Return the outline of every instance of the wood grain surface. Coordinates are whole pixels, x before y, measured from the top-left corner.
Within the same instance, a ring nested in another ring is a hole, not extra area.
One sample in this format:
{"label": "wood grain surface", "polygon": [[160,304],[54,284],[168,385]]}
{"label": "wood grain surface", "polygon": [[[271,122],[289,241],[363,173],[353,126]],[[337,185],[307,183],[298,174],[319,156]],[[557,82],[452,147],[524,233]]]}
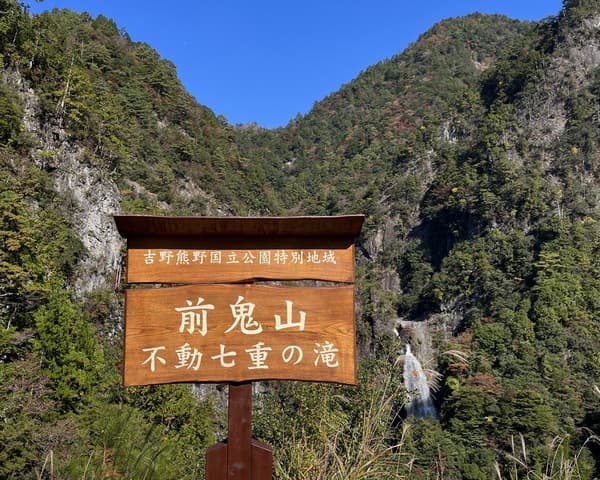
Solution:
{"label": "wood grain surface", "polygon": [[125,355],[123,376],[125,385],[142,385],[181,382],[234,382],[270,379],[319,381],[356,384],[354,287],[294,287],[242,284],[195,285],[154,289],[131,289],[126,291]]}
{"label": "wood grain surface", "polygon": [[328,247],[312,248],[299,248],[297,243],[279,241],[275,247],[263,245],[263,248],[256,248],[256,243],[239,241],[229,246],[226,238],[219,241],[206,239],[182,242],[175,239],[161,242],[163,246],[155,241],[138,239],[130,242],[127,257],[127,282],[132,283],[176,283],[180,284],[246,282],[262,279],[269,280],[304,280],[308,279],[348,283],[354,281],[354,248],[352,244],[343,246],[330,242]]}

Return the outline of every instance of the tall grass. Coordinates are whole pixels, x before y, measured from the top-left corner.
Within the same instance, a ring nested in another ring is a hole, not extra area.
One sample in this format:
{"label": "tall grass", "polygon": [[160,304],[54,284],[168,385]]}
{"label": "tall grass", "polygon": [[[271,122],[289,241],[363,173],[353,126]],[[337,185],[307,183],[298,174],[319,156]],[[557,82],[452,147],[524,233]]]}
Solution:
{"label": "tall grass", "polygon": [[591,443],[596,443],[600,445],[600,437],[590,433],[582,446],[575,452],[570,452],[568,436],[558,436],[554,438],[549,446],[546,461],[541,463],[532,459],[521,434],[517,443],[511,437],[511,452],[507,457],[507,465],[503,470],[497,462],[495,466],[497,476],[499,480],[589,480],[593,478],[593,462],[590,458],[590,453],[586,446]]}
{"label": "tall grass", "polygon": [[391,430],[391,421],[395,417],[398,399],[402,394],[402,390],[397,387],[391,390],[388,385],[383,388],[372,389],[372,394],[356,425],[344,428],[329,425],[329,418],[322,419],[319,438],[311,438],[300,435],[290,439],[284,448],[279,449],[275,461],[275,477],[282,480],[376,480],[409,478],[413,459],[403,449],[405,438],[410,427],[405,424],[402,428],[399,436],[393,437]]}
{"label": "tall grass", "polygon": [[115,405],[105,406],[103,410],[94,413],[90,427],[91,433],[90,437],[80,438],[78,444],[60,447],[60,451],[49,450],[40,468],[36,472],[36,480],[89,480],[108,479],[131,480],[163,480],[169,478],[178,478],[173,476],[173,467],[168,460],[168,443],[163,440],[160,426],[148,424],[138,411],[130,407]]}

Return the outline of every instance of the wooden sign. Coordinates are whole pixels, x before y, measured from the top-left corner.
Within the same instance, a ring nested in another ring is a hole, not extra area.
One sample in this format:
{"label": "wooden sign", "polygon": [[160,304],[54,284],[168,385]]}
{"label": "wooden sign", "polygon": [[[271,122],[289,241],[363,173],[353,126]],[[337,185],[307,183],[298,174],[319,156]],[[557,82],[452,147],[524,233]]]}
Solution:
{"label": "wooden sign", "polygon": [[[271,478],[273,462],[271,448],[251,438],[252,394],[251,381],[271,379],[302,380],[356,384],[354,297],[354,239],[359,233],[364,219],[362,215],[331,217],[167,217],[118,215],[114,217],[119,233],[127,239],[127,279],[129,283],[184,284],[176,287],[126,290],[123,380],[125,385],[143,385],[182,382],[229,382],[228,441],[209,447],[206,456],[206,477],[210,480],[266,480]],[[323,287],[257,285],[252,282],[259,280],[319,280],[346,284]]]}
{"label": "wooden sign", "polygon": [[218,218],[208,217],[188,217],[116,216],[115,220],[120,233],[127,238],[127,281],[131,283],[173,283],[184,284],[234,282],[247,282],[255,280],[301,280],[308,279],[349,283],[354,281],[354,237],[359,230],[363,220],[363,216],[352,215],[335,217],[253,217],[249,218],[229,217]]}
{"label": "wooden sign", "polygon": [[260,285],[196,285],[170,288],[127,290],[126,295],[126,311],[124,385],[141,385],[180,382],[234,382],[271,379],[305,380],[356,384],[355,355],[354,294],[352,286],[316,288],[310,287],[284,287]]}
{"label": "wooden sign", "polygon": [[[127,278],[129,282],[192,284],[187,286],[127,290],[125,316],[125,351],[123,375],[125,385],[142,385],[181,382],[236,382],[271,379],[283,379],[356,384],[354,297],[354,240],[363,222],[362,214],[336,217],[186,217],[114,216],[118,230],[127,240]],[[343,286],[313,287],[256,285],[251,283],[257,279],[280,280],[318,280],[347,284]]]}

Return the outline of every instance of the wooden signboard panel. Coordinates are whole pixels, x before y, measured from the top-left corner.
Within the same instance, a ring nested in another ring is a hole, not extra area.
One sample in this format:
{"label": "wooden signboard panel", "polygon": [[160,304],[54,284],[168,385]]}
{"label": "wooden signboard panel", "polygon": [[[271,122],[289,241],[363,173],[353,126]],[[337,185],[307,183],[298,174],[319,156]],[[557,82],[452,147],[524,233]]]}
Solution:
{"label": "wooden signboard panel", "polygon": [[120,233],[127,238],[127,282],[132,283],[176,283],[180,284],[248,282],[255,280],[303,280],[308,279],[350,283],[354,281],[354,250],[353,241],[362,224],[363,216],[355,215],[333,217],[164,217],[142,216],[114,216]]}
{"label": "wooden signboard panel", "polygon": [[181,382],[232,382],[273,379],[304,380],[356,384],[355,355],[354,286],[330,287],[289,287],[229,284],[225,285],[195,285],[155,289],[135,289],[126,291],[126,308],[124,378],[125,385],[142,385]]}
{"label": "wooden signboard panel", "polygon": [[329,248],[301,248],[292,242],[279,241],[276,248],[271,245],[258,248],[255,241],[237,241],[235,248],[227,245],[227,241],[216,242],[211,239],[199,239],[192,241],[187,238],[185,242],[163,239],[159,242],[137,239],[130,240],[127,256],[127,282],[146,283],[177,283],[184,284],[199,283],[244,282],[260,279],[281,280],[297,280],[312,279],[339,282],[354,282],[354,245],[329,244]]}

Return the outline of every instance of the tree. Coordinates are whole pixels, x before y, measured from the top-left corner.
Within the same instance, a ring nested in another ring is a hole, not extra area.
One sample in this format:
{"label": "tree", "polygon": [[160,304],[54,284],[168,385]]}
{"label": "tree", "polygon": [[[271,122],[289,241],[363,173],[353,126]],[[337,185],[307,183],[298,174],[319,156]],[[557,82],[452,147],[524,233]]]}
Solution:
{"label": "tree", "polygon": [[65,409],[75,410],[99,383],[104,369],[104,358],[97,342],[92,326],[83,316],[59,282],[52,286],[48,302],[37,309],[34,315],[37,336],[34,340],[34,349],[50,379],[50,386],[55,390],[55,396],[62,404]]}

